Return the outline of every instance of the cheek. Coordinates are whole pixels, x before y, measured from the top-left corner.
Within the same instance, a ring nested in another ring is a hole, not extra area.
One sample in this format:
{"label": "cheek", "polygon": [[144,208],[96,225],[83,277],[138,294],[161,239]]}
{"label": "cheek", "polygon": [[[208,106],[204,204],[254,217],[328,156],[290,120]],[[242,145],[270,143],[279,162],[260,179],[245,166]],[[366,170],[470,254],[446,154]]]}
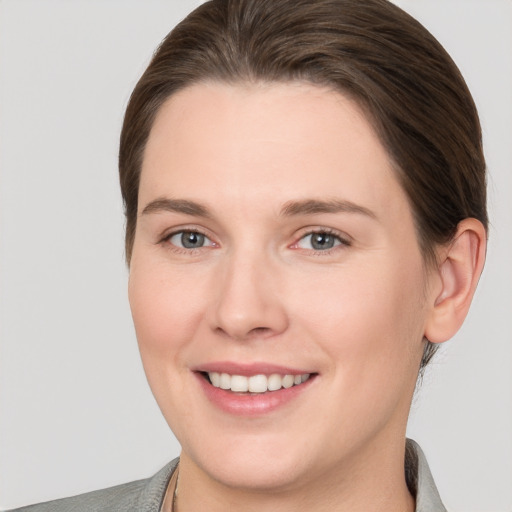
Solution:
{"label": "cheek", "polygon": [[328,401],[328,414],[334,427],[331,439],[336,440],[341,431],[356,439],[368,437],[391,422],[400,422],[407,417],[421,359],[422,315],[420,300],[421,292],[420,281],[416,272],[399,265],[385,265],[386,273],[375,265],[352,268],[350,272],[335,275],[314,293],[308,305],[304,305],[303,316],[310,319],[306,327],[327,356],[330,366],[324,377],[338,399]]}
{"label": "cheek", "polygon": [[151,367],[166,364],[179,358],[180,351],[193,336],[203,316],[205,304],[208,300],[208,281],[206,276],[202,276],[187,269],[174,268],[171,273],[167,266],[158,262],[135,261],[130,271],[129,292],[129,300],[141,354],[149,379]]}
{"label": "cheek", "polygon": [[336,373],[356,381],[366,375],[370,381],[379,382],[388,379],[416,376],[416,362],[422,350],[421,342],[424,318],[423,281],[421,261],[417,264],[406,263],[400,259],[380,260],[376,258],[369,264],[362,263],[346,269],[340,267],[325,275],[319,275],[310,282],[303,281],[294,296],[302,298],[295,303],[298,318],[302,318],[309,337],[318,341],[329,355]]}

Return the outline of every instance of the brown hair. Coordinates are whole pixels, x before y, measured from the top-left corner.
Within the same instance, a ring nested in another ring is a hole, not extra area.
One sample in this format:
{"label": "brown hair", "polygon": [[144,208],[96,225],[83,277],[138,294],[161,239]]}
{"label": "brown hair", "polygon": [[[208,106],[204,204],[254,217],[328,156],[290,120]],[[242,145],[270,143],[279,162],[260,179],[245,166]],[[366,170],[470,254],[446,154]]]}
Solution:
{"label": "brown hair", "polygon": [[[461,219],[476,217],[487,227],[485,166],[478,115],[470,93],[457,67],[437,40],[416,20],[387,0],[212,0],[201,5],[186,18],[164,39],[132,93],[126,112],[120,140],[119,170],[126,217],[126,257],[129,264],[136,228],[139,179],[144,150],[155,117],[162,103],[178,90],[197,82],[214,80],[229,83],[264,81],[303,81],[329,87],[351,97],[363,108],[393,162],[399,180],[409,199],[415,220],[418,238],[426,263],[435,264],[435,246],[451,240]],[[434,352],[434,345],[427,342],[421,367],[427,364]]]}

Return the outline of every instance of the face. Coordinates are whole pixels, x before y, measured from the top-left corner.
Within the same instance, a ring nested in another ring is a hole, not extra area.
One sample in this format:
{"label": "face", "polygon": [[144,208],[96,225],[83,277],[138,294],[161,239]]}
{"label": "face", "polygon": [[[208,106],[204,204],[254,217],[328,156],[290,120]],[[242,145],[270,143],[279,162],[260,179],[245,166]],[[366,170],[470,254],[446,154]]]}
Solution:
{"label": "face", "polygon": [[338,93],[307,84],[228,85],[213,83],[194,85],[172,96],[162,107],[153,126],[144,155],[139,194],[139,213],[130,271],[129,297],[142,358],[149,383],[162,411],[182,446],[182,458],[201,472],[231,486],[258,488],[289,488],[331,471],[354,468],[405,435],[405,426],[422,352],[422,339],[428,314],[428,278],[417,241],[411,210],[377,136],[355,103]]}

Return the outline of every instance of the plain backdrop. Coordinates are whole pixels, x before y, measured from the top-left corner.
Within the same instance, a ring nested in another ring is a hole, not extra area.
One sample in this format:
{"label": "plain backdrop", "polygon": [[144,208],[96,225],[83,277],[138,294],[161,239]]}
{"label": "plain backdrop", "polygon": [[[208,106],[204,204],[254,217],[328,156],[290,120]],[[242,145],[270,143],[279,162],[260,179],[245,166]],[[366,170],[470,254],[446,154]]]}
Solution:
{"label": "plain backdrop", "polygon": [[[123,257],[123,221],[116,166],[118,137],[124,109],[131,90],[158,43],[199,1],[151,0],[0,0],[0,508],[8,508],[79,493],[151,475],[179,452],[179,446],[166,425],[147,386],[139,358],[126,295],[127,273]],[[457,337],[443,346],[414,401],[409,434],[423,446],[447,508],[453,512],[512,512],[512,2],[505,0],[404,0],[397,3],[417,17],[443,43],[459,65],[473,93],[481,115],[489,173],[490,243],[487,264],[469,318]]]}

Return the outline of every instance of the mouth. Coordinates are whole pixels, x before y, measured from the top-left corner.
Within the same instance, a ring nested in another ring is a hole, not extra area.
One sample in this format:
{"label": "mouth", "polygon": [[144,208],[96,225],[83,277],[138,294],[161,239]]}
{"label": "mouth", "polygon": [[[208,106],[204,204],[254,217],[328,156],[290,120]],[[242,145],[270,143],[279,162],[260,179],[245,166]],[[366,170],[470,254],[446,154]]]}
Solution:
{"label": "mouth", "polygon": [[300,386],[309,381],[315,374],[308,373],[296,374],[287,374],[273,373],[269,375],[262,374],[248,375],[242,375],[211,371],[212,372],[200,372],[204,379],[216,388],[237,393],[252,395],[258,395],[262,394]]}
{"label": "mouth", "polygon": [[243,363],[225,361],[220,361],[203,364],[191,369],[206,397],[216,408],[231,415],[239,416],[258,417],[282,409],[287,410],[286,405],[304,396],[312,396],[307,391],[319,377],[318,373],[301,369],[282,366],[266,362]]}

